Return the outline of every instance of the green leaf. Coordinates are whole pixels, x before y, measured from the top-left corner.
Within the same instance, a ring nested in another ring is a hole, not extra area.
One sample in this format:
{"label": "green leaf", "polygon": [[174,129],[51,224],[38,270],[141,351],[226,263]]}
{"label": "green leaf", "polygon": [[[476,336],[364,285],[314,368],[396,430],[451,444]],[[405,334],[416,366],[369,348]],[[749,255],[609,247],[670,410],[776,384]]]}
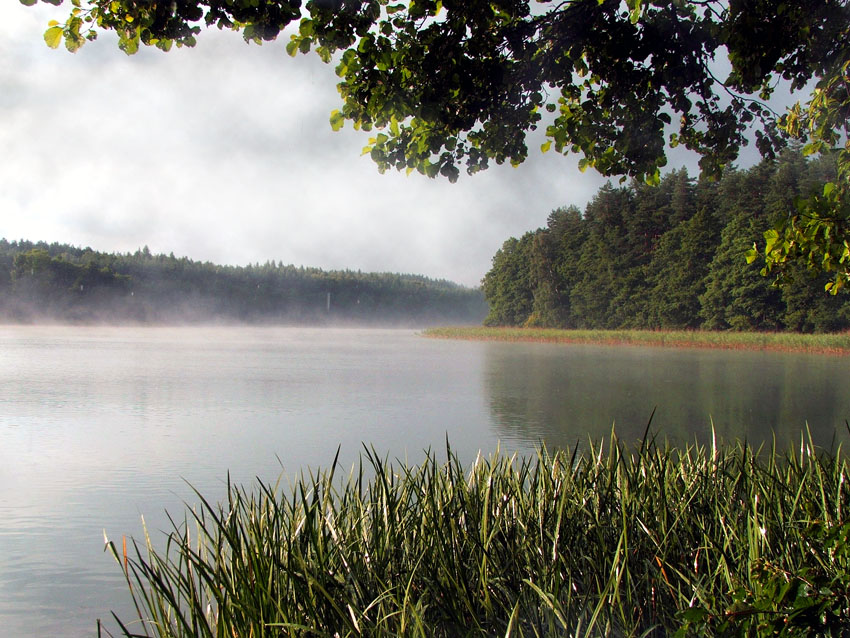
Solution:
{"label": "green leaf", "polygon": [[122,34],[119,38],[119,48],[128,55],[132,55],[138,52],[140,39],[139,41],[138,33],[130,31]]}
{"label": "green leaf", "polygon": [[299,46],[299,42],[296,36],[292,36],[292,38],[285,48],[287,54],[291,57],[295,57],[298,51]]}
{"label": "green leaf", "polygon": [[52,26],[45,31],[44,38],[45,43],[51,48],[56,49],[62,41],[63,35],[63,28],[60,26]]}
{"label": "green leaf", "polygon": [[439,173],[440,168],[439,164],[425,163],[424,168],[424,174],[430,178],[435,178]]}
{"label": "green leaf", "polygon": [[700,608],[692,607],[682,611],[677,614],[678,619],[688,622],[699,622],[703,621],[709,617],[709,613],[708,610]]}
{"label": "green leaf", "polygon": [[339,131],[343,127],[345,118],[341,111],[337,110],[332,110],[329,120],[333,131]]}
{"label": "green leaf", "polygon": [[835,191],[836,185],[834,182],[825,182],[823,189],[823,193],[824,197],[828,197]]}
{"label": "green leaf", "polygon": [[660,175],[660,170],[656,169],[653,173],[649,174],[645,177],[645,181],[647,185],[654,186],[658,186],[661,180]]}
{"label": "green leaf", "polygon": [[541,144],[541,152],[545,153],[549,151],[551,147],[552,143],[552,140],[547,140],[545,143]]}
{"label": "green leaf", "polygon": [[636,24],[640,18],[642,1],[640,0],[630,0],[626,3],[630,6],[630,21],[632,24]]}
{"label": "green leaf", "polygon": [[773,249],[779,239],[779,234],[776,230],[772,229],[771,230],[765,231],[763,235],[766,241],[766,245],[765,252],[770,253]]}
{"label": "green leaf", "polygon": [[34,6],[37,2],[37,0],[20,0],[21,4],[25,5],[26,6]]}
{"label": "green leaf", "polygon": [[85,40],[78,34],[69,34],[65,39],[65,44],[66,48],[69,52],[74,53],[82,46]]}
{"label": "green leaf", "polygon": [[304,37],[311,37],[314,33],[314,22],[311,20],[306,18],[301,20],[300,24],[299,29],[300,34]]}
{"label": "green leaf", "polygon": [[747,264],[752,264],[759,256],[759,254],[755,242],[752,248],[745,252],[745,258]]}

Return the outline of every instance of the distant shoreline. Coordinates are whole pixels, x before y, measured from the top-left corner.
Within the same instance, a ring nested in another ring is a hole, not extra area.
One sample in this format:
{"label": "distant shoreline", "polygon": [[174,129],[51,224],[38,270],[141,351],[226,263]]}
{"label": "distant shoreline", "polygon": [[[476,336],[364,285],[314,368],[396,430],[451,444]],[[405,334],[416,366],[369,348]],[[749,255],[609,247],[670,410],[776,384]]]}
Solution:
{"label": "distant shoreline", "polygon": [[443,327],[426,329],[422,332],[423,336],[433,338],[514,342],[530,342],[564,344],[582,344],[716,349],[791,352],[845,356],[850,355],[850,333],[824,334],[783,333],[771,332],[760,333],[746,332],[617,330],[571,330],[539,328],[493,327]]}

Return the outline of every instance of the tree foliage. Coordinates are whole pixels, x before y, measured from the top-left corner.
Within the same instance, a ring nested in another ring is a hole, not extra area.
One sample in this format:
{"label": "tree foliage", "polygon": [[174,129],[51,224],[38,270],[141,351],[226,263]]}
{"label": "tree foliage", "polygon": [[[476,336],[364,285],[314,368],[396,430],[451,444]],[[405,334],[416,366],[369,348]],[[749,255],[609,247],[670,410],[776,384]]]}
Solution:
{"label": "tree foliage", "polygon": [[414,275],[322,270],[270,262],[245,266],[223,266],[167,255],[153,255],[147,248],[126,254],[108,254],[56,243],[9,242],[0,239],[0,320],[23,321],[47,319],[75,322],[107,321],[114,322],[234,321],[273,323],[356,323],[418,325],[449,322],[471,323],[480,321],[487,311],[481,292],[448,282]]}
{"label": "tree foliage", "polygon": [[[70,0],[73,7],[65,23],[51,22],[44,37],[48,44],[75,50],[102,30],[115,30],[122,50],[133,54],[143,45],[169,50],[173,46],[193,46],[204,26],[236,30],[249,42],[274,41],[290,24],[288,53],[315,51],[324,61],[335,63],[342,105],[329,116],[335,130],[350,122],[355,128],[375,132],[364,149],[382,170],[393,168],[456,179],[462,169],[474,174],[494,162],[522,163],[528,155],[527,134],[541,127],[545,132],[544,150],[581,154],[580,168],[592,167],[606,175],[626,175],[657,184],[668,148],[681,145],[699,154],[703,174],[718,177],[752,137],[765,157],[772,158],[790,136],[804,140],[808,154],[846,146],[839,161],[841,177],[782,218],[750,256],[753,261],[763,252],[766,274],[792,261],[835,274],[831,289],[840,288],[850,277],[848,202],[850,198],[850,153],[847,146],[850,9],[847,0],[568,0],[310,0],[302,6],[301,0]],[[797,105],[781,118],[765,105],[782,79],[794,90],[818,83],[805,106]],[[725,60],[730,70],[719,78]]]}
{"label": "tree foliage", "polygon": [[[805,109],[798,103],[781,120],[780,127],[793,137],[808,141],[804,148],[805,155],[835,151],[838,157],[836,178],[823,184],[822,192],[795,201],[792,209],[764,234],[764,274],[776,273],[778,280],[785,282],[793,281],[793,271],[801,265],[809,270],[835,273],[825,288],[834,294],[850,283],[850,51],[845,47],[833,62],[834,69],[818,82]],[[758,257],[759,248],[755,243],[747,258],[752,261]]]}
{"label": "tree foliage", "polygon": [[834,331],[850,328],[850,299],[845,291],[832,296],[822,294],[827,274],[814,275],[801,263],[785,270],[793,285],[780,289],[760,274],[760,267],[742,258],[764,228],[783,216],[786,204],[805,195],[831,168],[827,158],[806,162],[799,149],[786,149],[777,161],[766,161],[745,171],[730,169],[717,181],[692,181],[684,170],[666,175],[655,189],[634,181],[627,187],[604,186],[581,214],[576,208],[553,211],[546,227],[506,242],[484,279],[483,289],[491,307],[486,322],[492,325],[536,325],[573,328],[609,328]]}

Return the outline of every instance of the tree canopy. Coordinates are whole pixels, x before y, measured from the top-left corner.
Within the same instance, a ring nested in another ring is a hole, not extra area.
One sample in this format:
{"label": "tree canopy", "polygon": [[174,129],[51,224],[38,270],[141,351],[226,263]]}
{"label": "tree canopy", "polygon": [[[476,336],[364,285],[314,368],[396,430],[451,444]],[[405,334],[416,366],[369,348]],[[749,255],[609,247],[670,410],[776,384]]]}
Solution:
{"label": "tree canopy", "polygon": [[[528,156],[528,134],[539,128],[546,132],[542,150],[581,154],[580,167],[657,183],[669,148],[681,145],[699,154],[703,174],[716,177],[752,138],[764,156],[772,158],[791,137],[803,140],[808,154],[842,149],[839,177],[815,197],[794,206],[750,258],[766,257],[765,273],[780,269],[790,260],[833,273],[835,289],[850,281],[849,201],[850,195],[850,149],[847,139],[850,104],[850,7],[847,0],[412,0],[311,0],[302,5],[301,0],[70,0],[73,7],[65,23],[50,23],[44,37],[48,44],[75,50],[102,30],[115,30],[121,48],[130,55],[146,44],[168,51],[172,46],[192,46],[205,25],[240,31],[247,42],[273,41],[290,24],[288,53],[315,51],[324,61],[335,63],[342,105],[329,116],[335,130],[349,121],[355,128],[375,132],[364,149],[382,170],[393,168],[456,180],[462,170],[472,174],[494,162],[522,163]],[[766,103],[779,85],[811,91],[809,101],[778,115]]]}
{"label": "tree canopy", "polygon": [[826,274],[812,278],[800,263],[786,273],[792,284],[780,290],[759,274],[759,267],[742,259],[743,252],[785,210],[787,203],[835,174],[834,158],[805,159],[799,149],[789,147],[775,160],[766,160],[747,170],[727,169],[719,180],[692,180],[684,169],[666,174],[656,188],[634,181],[626,187],[603,186],[582,212],[574,206],[552,211],[545,227],[505,241],[483,281],[483,289],[490,306],[486,324],[591,329],[706,329],[719,330],[832,332],[850,329],[850,294],[823,295]]}
{"label": "tree canopy", "polygon": [[326,271],[272,261],[241,266],[223,266],[172,255],[152,254],[146,246],[134,253],[105,253],[66,244],[0,240],[0,321],[27,322],[31,321],[165,323],[197,321],[303,324],[425,325],[449,322],[480,323],[487,311],[481,290],[471,289],[443,280],[433,280],[419,275],[349,271]]}

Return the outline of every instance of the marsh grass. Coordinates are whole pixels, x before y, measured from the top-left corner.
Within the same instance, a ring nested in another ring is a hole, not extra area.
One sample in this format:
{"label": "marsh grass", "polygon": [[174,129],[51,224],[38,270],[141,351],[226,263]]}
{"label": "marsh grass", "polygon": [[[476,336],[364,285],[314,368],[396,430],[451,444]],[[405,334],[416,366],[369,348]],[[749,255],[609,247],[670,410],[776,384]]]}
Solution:
{"label": "marsh grass", "polygon": [[[260,637],[265,636],[671,636],[676,629],[710,636],[716,627],[744,627],[735,620],[795,619],[783,598],[759,612],[752,592],[764,592],[764,574],[816,574],[828,580],[843,577],[848,563],[812,530],[840,531],[848,508],[847,468],[841,451],[817,451],[809,440],[786,452],[753,449],[744,444],[674,448],[649,441],[633,448],[614,439],[606,444],[521,458],[495,454],[464,467],[449,450],[443,462],[430,453],[419,466],[389,461],[368,449],[348,476],[340,477],[336,458],[328,470],[303,475],[288,486],[261,484],[250,489],[229,484],[227,500],[215,505],[197,493],[198,505],[187,510],[164,541],[149,538],[130,545],[128,559],[111,543],[106,543],[126,573],[139,618],[118,621],[126,636]],[[826,608],[842,608],[842,601],[825,594]]]}
{"label": "marsh grass", "polygon": [[544,342],[551,343],[581,343],[615,345],[681,347],[757,350],[771,350],[850,355],[850,333],[816,334],[762,332],[631,330],[571,330],[538,328],[489,327],[463,326],[455,327],[430,328],[423,331],[424,337],[475,340]]}

